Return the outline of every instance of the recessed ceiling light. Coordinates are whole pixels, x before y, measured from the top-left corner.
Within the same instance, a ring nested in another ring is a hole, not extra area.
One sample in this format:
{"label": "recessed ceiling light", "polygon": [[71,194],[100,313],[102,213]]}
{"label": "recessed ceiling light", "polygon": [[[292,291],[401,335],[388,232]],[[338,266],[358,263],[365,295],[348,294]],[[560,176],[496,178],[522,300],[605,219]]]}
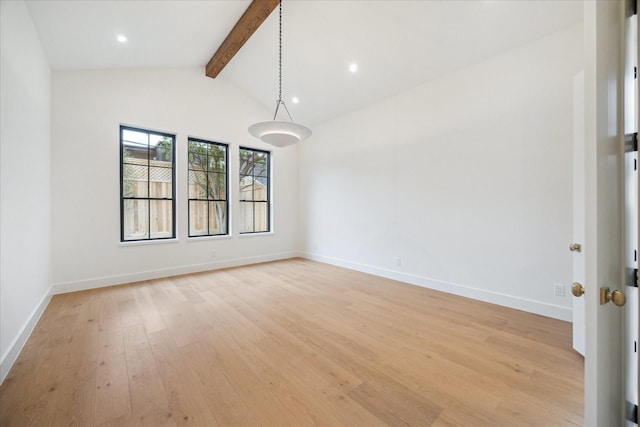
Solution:
{"label": "recessed ceiling light", "polygon": [[357,72],[358,68],[358,64],[354,62],[349,65],[349,71],[353,73]]}
{"label": "recessed ceiling light", "polygon": [[117,37],[117,41],[121,43],[125,43],[127,41],[127,37],[123,35],[118,35]]}
{"label": "recessed ceiling light", "polygon": [[299,99],[297,97],[293,97],[292,99],[292,103],[296,104],[299,103]]}

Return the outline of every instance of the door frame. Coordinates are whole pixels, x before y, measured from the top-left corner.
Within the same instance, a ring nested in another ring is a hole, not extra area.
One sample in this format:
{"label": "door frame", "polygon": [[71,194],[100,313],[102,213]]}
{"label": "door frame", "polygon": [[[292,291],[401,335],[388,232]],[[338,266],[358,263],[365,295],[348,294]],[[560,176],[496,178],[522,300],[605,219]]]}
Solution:
{"label": "door frame", "polygon": [[586,225],[585,236],[585,301],[586,323],[584,420],[586,426],[622,426],[624,422],[623,323],[624,308],[618,308],[612,304],[600,305],[599,290],[603,285],[615,289],[624,289],[624,250],[622,217],[623,207],[624,154],[623,53],[625,0],[593,1],[587,0],[583,2],[584,12],[585,100],[585,183],[586,187],[585,202]]}

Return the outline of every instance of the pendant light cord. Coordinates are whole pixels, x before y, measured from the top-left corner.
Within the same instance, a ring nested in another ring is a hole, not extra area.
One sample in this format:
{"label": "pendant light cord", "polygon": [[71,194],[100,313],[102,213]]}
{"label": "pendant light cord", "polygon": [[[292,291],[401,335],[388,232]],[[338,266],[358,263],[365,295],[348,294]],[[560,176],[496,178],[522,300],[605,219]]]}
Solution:
{"label": "pendant light cord", "polygon": [[281,102],[282,100],[282,0],[280,0],[279,5],[279,96],[278,101]]}
{"label": "pendant light cord", "polygon": [[280,0],[279,5],[279,40],[278,44],[279,48],[279,58],[278,56],[279,67],[278,71],[279,75],[279,91],[278,98],[273,120],[275,121],[277,117],[278,111],[281,104],[283,106],[288,116],[290,121],[293,122],[292,116],[291,116],[285,103],[282,99],[282,0]]}

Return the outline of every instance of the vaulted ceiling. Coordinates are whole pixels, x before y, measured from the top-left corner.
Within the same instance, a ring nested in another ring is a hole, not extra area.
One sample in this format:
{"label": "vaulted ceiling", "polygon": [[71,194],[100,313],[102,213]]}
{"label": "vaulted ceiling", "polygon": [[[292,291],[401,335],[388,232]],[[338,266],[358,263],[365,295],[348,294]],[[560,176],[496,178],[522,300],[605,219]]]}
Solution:
{"label": "vaulted ceiling", "polygon": [[[296,121],[311,126],[315,125],[549,34],[582,22],[582,2],[575,0],[443,0],[404,1],[400,0],[283,0],[283,97]],[[89,1],[31,0],[27,4],[53,70],[172,67],[201,67],[204,76],[206,64],[249,5],[250,0]],[[231,82],[273,111],[277,97],[278,14],[276,9],[258,29],[217,77]],[[117,42],[116,35],[127,36],[127,43]],[[357,73],[349,72],[349,65],[358,63]],[[298,105],[290,101],[294,96],[299,99]]]}

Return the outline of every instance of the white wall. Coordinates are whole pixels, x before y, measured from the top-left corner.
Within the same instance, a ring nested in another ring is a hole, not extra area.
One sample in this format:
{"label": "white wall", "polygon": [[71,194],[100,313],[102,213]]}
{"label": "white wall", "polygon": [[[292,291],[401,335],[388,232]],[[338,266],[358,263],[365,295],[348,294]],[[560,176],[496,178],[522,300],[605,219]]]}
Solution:
{"label": "white wall", "polygon": [[27,8],[25,2],[1,1],[0,6],[0,79],[0,323],[0,382],[4,379],[49,300],[50,278],[50,157],[50,111],[51,75],[50,68]]}
{"label": "white wall", "polygon": [[[238,149],[239,145],[269,149],[245,130],[253,122],[269,119],[271,113],[234,86],[220,79],[209,79],[202,68],[78,71],[53,72],[52,174],[53,280],[54,293],[127,282],[233,265],[283,258],[296,255],[298,221],[297,198],[297,147],[273,150],[274,234],[240,238],[235,227],[231,239],[187,239],[187,198],[186,144],[188,135],[230,144],[232,224],[237,223],[238,204],[236,195]],[[125,124],[177,134],[177,242],[136,245],[120,245],[119,188],[119,124]]]}
{"label": "white wall", "polygon": [[571,284],[571,258],[568,249],[572,234],[572,78],[582,67],[582,26],[576,26],[349,114],[314,129],[312,140],[300,146],[301,230],[304,251],[311,258],[567,320],[571,317],[571,300],[568,293],[563,297],[553,296],[553,284]]}

